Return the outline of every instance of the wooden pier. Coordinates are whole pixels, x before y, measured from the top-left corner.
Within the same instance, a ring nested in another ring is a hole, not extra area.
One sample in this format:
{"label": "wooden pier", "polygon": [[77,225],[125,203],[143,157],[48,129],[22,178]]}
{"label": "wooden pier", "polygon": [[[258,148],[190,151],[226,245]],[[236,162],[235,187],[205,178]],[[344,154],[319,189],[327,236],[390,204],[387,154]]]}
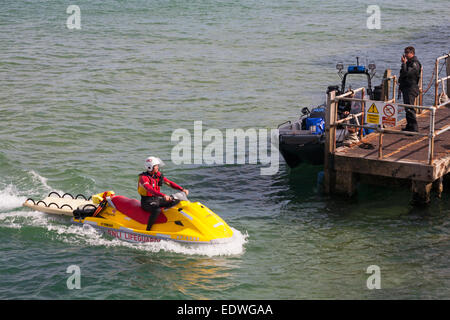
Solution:
{"label": "wooden pier", "polygon": [[[450,76],[439,79],[437,68],[441,60],[446,59],[448,75],[450,72],[450,54],[436,59],[435,86],[435,106],[414,106],[402,104],[395,104],[400,107],[415,107],[422,112],[417,114],[419,133],[400,131],[406,123],[405,119],[397,123],[396,127],[375,126],[364,123],[364,105],[369,101],[364,98],[364,88],[359,88],[353,92],[362,91],[363,99],[349,98],[349,92],[336,97],[334,91],[328,94],[327,109],[324,173],[324,192],[351,196],[355,194],[358,181],[362,181],[366,183],[384,185],[393,184],[411,187],[413,203],[418,204],[425,204],[430,202],[432,190],[436,192],[439,198],[443,190],[443,180],[450,176],[450,100],[440,101],[440,86],[444,87],[445,81],[449,82]],[[359,142],[347,147],[336,147],[336,126],[363,128],[370,128],[376,131],[361,138]],[[357,114],[363,121],[359,124],[349,124],[351,117],[337,120],[337,107],[340,100],[349,101],[360,101],[363,107],[361,113]],[[385,88],[391,85],[388,81],[394,80],[393,89],[397,80],[390,76],[384,79]],[[393,98],[384,102],[395,103],[395,90],[393,90]]]}

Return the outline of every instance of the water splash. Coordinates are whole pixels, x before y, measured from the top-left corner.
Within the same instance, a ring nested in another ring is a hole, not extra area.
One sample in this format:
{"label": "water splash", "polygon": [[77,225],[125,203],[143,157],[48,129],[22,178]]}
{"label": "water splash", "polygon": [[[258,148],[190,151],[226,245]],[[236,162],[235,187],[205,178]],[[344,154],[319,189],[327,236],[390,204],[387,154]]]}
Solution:
{"label": "water splash", "polygon": [[179,243],[172,241],[165,241],[150,243],[132,243],[113,238],[112,239],[96,229],[88,225],[81,226],[70,224],[70,218],[51,215],[36,211],[20,210],[22,211],[13,211],[0,214],[0,226],[9,228],[20,229],[25,226],[37,227],[42,229],[42,238],[49,238],[53,241],[59,241],[73,245],[88,246],[121,247],[142,251],[157,253],[161,251],[177,253],[188,255],[201,255],[210,257],[215,256],[226,256],[243,254],[245,250],[244,246],[248,241],[248,234],[232,228],[234,234],[231,242],[224,244],[189,244]]}
{"label": "water splash", "polygon": [[36,172],[33,170],[29,171],[29,172],[31,175],[32,179],[35,184],[39,185],[40,189],[43,189],[44,192],[50,192],[55,191],[61,194],[64,194],[64,192],[60,190],[57,190],[48,185],[48,179],[40,175]]}
{"label": "water splash", "polygon": [[201,255],[210,257],[215,256],[222,256],[239,255],[244,253],[245,249],[244,245],[248,242],[248,233],[243,234],[239,231],[233,228],[232,229],[234,233],[231,242],[224,244],[187,244],[171,241],[166,241],[146,243],[133,243],[113,238],[111,239],[103,234],[103,233],[88,225],[78,226],[72,225],[67,230],[66,235],[71,235],[71,243],[74,236],[77,240],[88,245],[112,247],[123,247],[148,252],[157,253],[161,251],[177,253],[188,255]]}
{"label": "water splash", "polygon": [[2,211],[6,211],[11,210],[15,208],[21,207],[23,202],[26,200],[26,197],[21,195],[21,194],[13,184],[9,184],[4,187],[5,188],[0,189],[0,212]]}

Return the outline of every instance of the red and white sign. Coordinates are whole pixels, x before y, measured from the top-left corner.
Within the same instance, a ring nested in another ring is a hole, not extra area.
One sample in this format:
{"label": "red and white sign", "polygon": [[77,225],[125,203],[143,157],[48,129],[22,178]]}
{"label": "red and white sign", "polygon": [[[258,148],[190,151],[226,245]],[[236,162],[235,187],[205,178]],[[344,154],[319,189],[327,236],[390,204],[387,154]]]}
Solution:
{"label": "red and white sign", "polygon": [[366,123],[382,125],[386,127],[392,127],[397,125],[398,117],[398,105],[394,103],[388,103],[380,101],[375,101],[369,100],[365,102],[366,108]]}
{"label": "red and white sign", "polygon": [[382,125],[386,126],[387,127],[393,127],[397,125],[398,112],[398,108],[397,104],[390,103],[386,104],[382,103],[384,104],[382,110]]}

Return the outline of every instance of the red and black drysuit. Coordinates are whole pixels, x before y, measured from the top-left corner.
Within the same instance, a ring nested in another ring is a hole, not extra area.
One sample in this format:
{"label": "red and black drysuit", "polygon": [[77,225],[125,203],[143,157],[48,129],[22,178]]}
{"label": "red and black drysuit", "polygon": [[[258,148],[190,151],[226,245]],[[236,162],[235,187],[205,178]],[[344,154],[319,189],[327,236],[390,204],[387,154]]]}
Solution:
{"label": "red and black drysuit", "polygon": [[141,196],[141,205],[142,209],[150,213],[149,220],[148,219],[147,230],[149,231],[159,215],[161,211],[161,208],[167,208],[177,204],[180,200],[172,199],[167,202],[164,198],[164,194],[160,192],[160,188],[164,182],[165,183],[175,189],[182,191],[184,189],[175,183],[164,177],[161,172],[153,173],[146,172],[142,172],[139,176],[138,185],[138,192]]}

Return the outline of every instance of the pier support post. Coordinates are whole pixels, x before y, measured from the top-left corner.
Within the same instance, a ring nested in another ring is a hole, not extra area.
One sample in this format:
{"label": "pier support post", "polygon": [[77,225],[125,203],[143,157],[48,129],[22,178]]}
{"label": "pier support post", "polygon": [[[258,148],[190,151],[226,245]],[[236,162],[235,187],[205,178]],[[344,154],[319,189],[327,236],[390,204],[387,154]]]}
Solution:
{"label": "pier support post", "polygon": [[433,183],[426,182],[422,181],[412,180],[412,183],[413,203],[418,205],[422,205],[430,203],[431,198],[430,195],[432,189]]}
{"label": "pier support post", "polygon": [[332,192],[333,178],[334,172],[333,157],[336,147],[336,128],[334,124],[336,120],[337,102],[334,100],[336,96],[336,91],[332,91],[328,93],[327,98],[326,120],[325,123],[325,138],[324,161],[324,193],[329,194]]}
{"label": "pier support post", "polygon": [[350,171],[347,171],[337,170],[335,176],[334,190],[333,191],[338,194],[344,195],[348,197],[351,197],[355,195],[356,191],[356,182],[357,184],[356,174]]}
{"label": "pier support post", "polygon": [[446,192],[450,191],[449,188],[450,190],[450,173],[448,173],[443,176],[443,185],[444,189]]}
{"label": "pier support post", "polygon": [[442,193],[444,188],[443,187],[443,177],[441,177],[439,178],[433,182],[433,189],[436,193],[438,198],[441,198]]}

